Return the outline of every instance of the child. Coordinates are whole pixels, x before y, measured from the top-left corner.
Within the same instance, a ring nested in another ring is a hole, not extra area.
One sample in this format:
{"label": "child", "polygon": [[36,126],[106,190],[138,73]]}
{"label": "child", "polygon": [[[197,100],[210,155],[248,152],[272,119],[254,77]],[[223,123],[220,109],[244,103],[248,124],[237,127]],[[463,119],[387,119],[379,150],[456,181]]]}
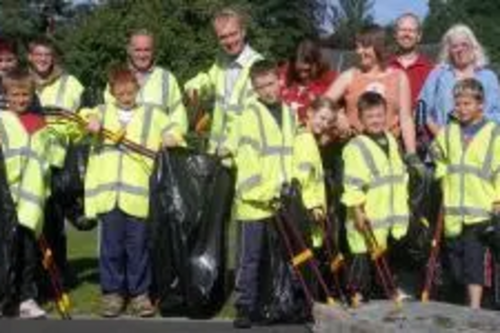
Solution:
{"label": "child", "polygon": [[436,161],[436,177],[440,179],[443,195],[445,240],[449,253],[452,270],[456,278],[467,286],[470,307],[475,309],[480,308],[485,277],[485,258],[486,246],[480,238],[489,223],[492,213],[498,214],[500,210],[500,184],[497,170],[500,166],[500,155],[499,126],[490,121],[486,120],[483,113],[484,91],[481,83],[474,79],[464,79],[456,84],[453,90],[455,105],[455,120],[448,124],[437,137],[431,150]]}
{"label": "child", "polygon": [[274,204],[279,197],[283,183],[291,181],[292,172],[294,135],[296,131],[296,121],[295,116],[291,110],[281,102],[279,80],[276,65],[268,60],[262,60],[255,63],[250,70],[251,81],[257,94],[257,98],[249,100],[237,123],[239,139],[238,149],[234,152],[237,171],[235,210],[236,218],[241,224],[241,240],[240,253],[236,281],[236,302],[237,316],[234,322],[235,328],[248,328],[252,326],[251,313],[258,310],[256,302],[258,298],[258,274],[261,258],[266,255],[262,252],[262,246],[265,235],[266,225],[271,223],[276,213]]}
{"label": "child", "polygon": [[[90,218],[99,217],[101,222],[100,257],[99,265],[101,289],[103,294],[102,303],[102,315],[106,317],[115,317],[120,315],[125,306],[125,298],[129,296],[133,314],[142,317],[152,316],[155,312],[148,295],[151,280],[146,219],[149,207],[149,178],[152,172],[153,160],[131,151],[119,145],[119,141],[105,140],[92,148],[85,180],[85,206],[86,216]],[[103,105],[95,109],[81,111],[81,115],[89,119],[88,130],[92,133],[99,133],[102,128],[111,130],[151,150],[158,150],[162,144],[171,147],[183,141],[179,130],[160,109],[136,104],[136,97],[140,87],[132,71],[125,66],[118,66],[109,72],[109,82],[110,90],[116,100],[113,104]]]}
{"label": "child", "polygon": [[369,291],[370,280],[369,264],[367,263],[369,250],[363,235],[367,230],[368,222],[374,232],[378,245],[383,249],[387,249],[387,240],[390,235],[395,239],[400,239],[406,234],[409,220],[409,215],[407,186],[408,176],[399,151],[398,143],[394,137],[387,129],[386,123],[387,115],[387,108],[385,99],[379,94],[374,92],[366,92],[360,96],[357,106],[360,120],[365,131],[351,140],[344,149],[343,158],[345,165],[343,181],[344,187],[342,202],[347,206],[348,212],[346,227],[349,247],[353,258],[353,264],[350,269],[349,288],[353,295],[353,301],[354,305],[363,300]]}
{"label": "child", "polygon": [[[15,44],[11,41],[0,37],[0,79],[3,80],[7,73],[13,70],[17,67],[18,63],[18,53]],[[3,87],[0,87],[0,110],[7,110],[7,103],[5,93]]]}
{"label": "child", "polygon": [[[322,161],[318,146],[318,142],[324,134],[328,133],[335,121],[338,108],[335,104],[328,99],[320,97],[313,101],[309,107],[306,114],[305,125],[298,129],[294,142],[294,170],[293,177],[299,180],[301,185],[303,201],[306,208],[312,212],[316,221],[320,221],[325,218],[326,206],[326,195]],[[313,234],[313,247],[318,247],[321,245],[322,233],[317,230]]]}
{"label": "child", "polygon": [[4,154],[8,181],[20,224],[18,231],[18,258],[17,285],[20,304],[19,309],[19,317],[24,318],[37,318],[44,317],[47,313],[36,303],[37,291],[35,276],[37,265],[37,243],[36,239],[41,229],[43,220],[43,208],[45,197],[45,176],[48,169],[47,164],[44,160],[45,152],[44,122],[42,118],[28,110],[34,94],[34,84],[28,72],[14,69],[5,76],[3,82],[9,107],[8,111],[0,112],[0,140]]}

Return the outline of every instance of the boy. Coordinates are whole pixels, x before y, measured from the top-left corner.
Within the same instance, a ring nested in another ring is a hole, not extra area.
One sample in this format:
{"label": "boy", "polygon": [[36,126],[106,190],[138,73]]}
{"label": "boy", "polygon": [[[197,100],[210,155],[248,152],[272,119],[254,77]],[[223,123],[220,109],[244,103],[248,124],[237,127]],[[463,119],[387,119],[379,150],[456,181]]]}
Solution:
{"label": "boy", "polygon": [[279,94],[280,88],[276,65],[268,60],[260,60],[253,65],[250,71],[250,78],[257,95],[254,99],[249,100],[236,125],[239,127],[238,148],[234,153],[237,170],[235,209],[236,218],[241,224],[241,237],[240,252],[235,289],[237,294],[235,304],[237,311],[237,316],[234,322],[235,328],[248,328],[252,326],[251,315],[256,310],[256,302],[258,298],[258,273],[260,260],[265,254],[261,251],[267,223],[271,223],[276,213],[274,202],[279,198],[281,188],[284,182],[290,182],[292,176],[293,152],[294,135],[297,127],[295,116],[290,109],[281,102]]}
{"label": "boy", "polygon": [[398,143],[394,137],[387,129],[387,122],[386,101],[380,94],[373,92],[366,92],[360,96],[357,106],[360,120],[365,131],[351,140],[344,149],[343,158],[345,165],[345,171],[343,179],[344,191],[341,199],[348,209],[346,226],[348,242],[353,259],[353,264],[350,270],[349,283],[349,288],[353,295],[354,306],[368,296],[370,281],[370,273],[368,262],[368,249],[363,235],[367,230],[368,222],[374,232],[377,243],[383,249],[387,249],[387,240],[390,235],[395,239],[400,239],[406,234],[409,220],[409,215],[407,186],[408,176],[399,151]]}
{"label": "boy", "polygon": [[467,287],[470,308],[480,308],[485,277],[485,258],[486,246],[480,238],[489,223],[492,214],[500,214],[500,181],[498,172],[500,165],[500,143],[499,139],[500,128],[492,122],[485,119],[483,113],[484,91],[481,83],[474,79],[464,79],[456,84],[453,90],[455,105],[455,120],[450,123],[440,132],[432,146],[432,153],[436,162],[436,178],[441,180],[444,210],[444,232],[453,274],[457,280],[463,282]]}
{"label": "boy", "polygon": [[[0,78],[2,81],[6,74],[16,68],[18,64],[18,53],[15,44],[11,41],[0,37]],[[7,110],[7,103],[5,93],[3,87],[0,87],[0,110]]]}
{"label": "boy", "polygon": [[[90,155],[85,182],[85,215],[90,218],[99,217],[101,222],[100,259],[99,265],[101,289],[103,294],[102,305],[102,315],[106,317],[115,317],[120,315],[125,306],[125,297],[130,297],[133,314],[142,317],[151,317],[155,312],[148,295],[151,280],[146,219],[148,215],[149,203],[149,179],[153,166],[153,160],[131,151],[119,145],[119,141],[106,140],[93,147]],[[158,150],[162,144],[170,147],[182,142],[180,131],[161,109],[136,104],[136,98],[140,88],[134,73],[124,65],[112,69],[109,74],[109,84],[111,92],[115,98],[115,102],[90,110],[82,110],[81,115],[89,119],[88,130],[96,135],[103,127],[119,134],[151,150]]]}
{"label": "boy", "polygon": [[28,72],[14,70],[5,76],[3,82],[9,107],[8,111],[0,113],[0,140],[5,159],[8,181],[20,224],[18,230],[18,258],[17,285],[20,304],[19,309],[19,317],[24,318],[40,318],[46,315],[36,302],[37,292],[35,277],[37,266],[37,243],[36,239],[42,227],[43,217],[43,208],[45,197],[45,176],[48,169],[44,158],[46,150],[45,143],[44,121],[40,116],[30,113],[28,109],[34,95],[34,84]]}

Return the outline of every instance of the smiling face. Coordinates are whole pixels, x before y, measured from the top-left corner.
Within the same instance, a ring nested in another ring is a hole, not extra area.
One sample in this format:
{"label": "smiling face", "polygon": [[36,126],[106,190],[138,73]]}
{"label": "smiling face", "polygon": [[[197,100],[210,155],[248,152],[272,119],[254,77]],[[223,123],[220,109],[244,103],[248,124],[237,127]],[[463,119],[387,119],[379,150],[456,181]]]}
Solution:
{"label": "smiling face", "polygon": [[335,120],[335,114],[330,108],[326,107],[322,107],[317,110],[309,110],[310,127],[313,133],[318,136],[327,133],[331,129],[334,124]]}
{"label": "smiling face", "polygon": [[464,35],[458,35],[450,39],[449,46],[450,58],[454,66],[461,69],[467,67],[471,65],[475,62],[475,58],[474,51],[472,43],[468,37]]}
{"label": "smiling face", "polygon": [[366,46],[361,43],[357,42],[359,43],[356,43],[356,47],[355,51],[358,57],[360,67],[364,69],[365,70],[369,70],[376,66],[379,62],[373,46]]}
{"label": "smiling face", "polygon": [[419,24],[415,17],[409,16],[404,16],[398,20],[394,35],[396,43],[400,49],[404,52],[409,52],[415,50],[421,39],[421,34]]}
{"label": "smiling face", "polygon": [[360,120],[366,132],[370,134],[379,134],[384,132],[386,128],[386,120],[387,122],[386,113],[386,108],[382,105],[378,105],[376,106],[372,106],[364,110],[360,114]]}
{"label": "smiling face", "polygon": [[9,110],[16,113],[22,113],[26,112],[31,103],[32,95],[32,88],[28,85],[14,84],[16,85],[7,86],[6,93],[6,98],[9,106]]}
{"label": "smiling face", "polygon": [[55,59],[54,51],[52,48],[45,45],[33,45],[30,49],[28,56],[28,59],[31,67],[39,76],[45,77],[49,75],[52,71],[54,67]]}
{"label": "smiling face", "polygon": [[130,38],[129,44],[127,49],[129,60],[132,66],[137,70],[141,72],[144,72],[150,69],[153,64],[154,60],[154,41],[152,36],[146,35],[135,35]]}
{"label": "smiling face", "polygon": [[219,44],[225,53],[230,56],[236,56],[240,54],[243,50],[245,45],[245,31],[242,26],[239,19],[236,17],[221,17],[216,19],[214,23],[214,30],[219,42]]}

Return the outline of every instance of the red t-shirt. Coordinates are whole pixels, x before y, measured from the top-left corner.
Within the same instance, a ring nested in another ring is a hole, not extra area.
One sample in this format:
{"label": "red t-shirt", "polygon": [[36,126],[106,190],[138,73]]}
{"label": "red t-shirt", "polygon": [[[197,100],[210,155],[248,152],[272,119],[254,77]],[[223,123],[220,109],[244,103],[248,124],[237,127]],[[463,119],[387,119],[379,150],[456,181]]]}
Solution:
{"label": "red t-shirt", "polygon": [[280,81],[282,85],[281,90],[282,101],[298,112],[299,119],[301,122],[305,122],[307,115],[307,109],[314,99],[324,94],[334,80],[337,76],[336,71],[328,71],[321,77],[309,83],[308,85],[304,86],[297,84],[286,86],[286,70],[282,70],[280,74],[282,77]]}
{"label": "red t-shirt", "polygon": [[28,133],[31,135],[33,134],[42,128],[46,125],[44,117],[38,114],[32,113],[28,111],[29,112],[21,113],[23,114],[18,114],[19,119]]}
{"label": "red t-shirt", "polygon": [[415,111],[417,100],[420,94],[420,92],[429,74],[434,67],[431,61],[424,56],[423,55],[419,55],[415,62],[408,67],[404,67],[398,60],[396,56],[391,57],[389,62],[389,66],[395,68],[403,70],[407,74],[409,81],[411,92],[411,97],[412,107]]}

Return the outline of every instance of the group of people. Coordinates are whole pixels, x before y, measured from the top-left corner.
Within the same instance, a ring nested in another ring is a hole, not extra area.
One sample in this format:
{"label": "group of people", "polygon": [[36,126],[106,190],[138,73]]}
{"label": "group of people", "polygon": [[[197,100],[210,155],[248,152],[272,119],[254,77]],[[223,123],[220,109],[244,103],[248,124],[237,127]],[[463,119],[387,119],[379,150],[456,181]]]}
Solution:
{"label": "group of people", "polygon": [[[370,297],[370,269],[359,272],[359,262],[368,260],[371,249],[364,235],[372,229],[377,244],[385,251],[407,235],[410,217],[408,185],[409,176],[422,177],[431,169],[441,185],[445,241],[456,278],[467,287],[470,307],[480,308],[485,277],[485,258],[490,247],[481,236],[488,230],[495,236],[500,230],[495,218],[500,214],[499,151],[500,90],[497,77],[488,67],[486,55],[471,30],[465,25],[455,25],[444,35],[438,64],[434,64],[418,51],[422,34],[420,21],[413,13],[404,14],[395,21],[394,37],[397,50],[389,53],[386,31],[379,26],[368,26],[356,35],[357,66],[337,74],[329,68],[318,45],[311,41],[303,41],[284,66],[279,66],[253,49],[248,42],[246,17],[232,8],[224,8],[213,15],[212,26],[221,49],[212,67],[187,82],[181,90],[175,77],[170,71],[155,64],[155,42],[152,33],[139,29],[130,35],[127,46],[128,61],[109,70],[103,105],[81,108],[82,85],[62,67],[57,47],[47,38],[34,39],[28,46],[28,69],[21,68],[14,43],[4,40],[0,42],[0,72],[3,90],[0,117],[0,139],[8,182],[18,215],[21,250],[17,315],[23,318],[37,318],[47,315],[37,303],[35,272],[37,264],[36,238],[43,232],[48,232],[58,265],[66,270],[64,230],[65,217],[44,219],[53,204],[49,187],[51,177],[63,167],[68,145],[86,139],[91,149],[85,177],[85,216],[100,220],[99,269],[103,317],[118,317],[129,304],[133,314],[142,317],[154,316],[155,310],[149,294],[151,279],[147,225],[149,206],[149,181],[154,161],[121,145],[125,138],[153,151],[186,145],[185,138],[189,125],[183,97],[213,101],[207,152],[221,157],[225,166],[236,169],[236,176],[233,223],[238,223],[240,231],[235,292],[236,328],[251,327],[257,304],[260,259],[265,255],[262,244],[266,227],[274,222],[282,186],[295,179],[299,181],[304,205],[311,213],[313,223],[323,221],[330,211],[332,192],[347,214],[336,211],[335,221],[343,226],[347,245],[348,291],[353,303],[359,304]],[[44,111],[55,108],[73,112],[83,121],[75,122]],[[335,174],[334,189],[324,184],[327,172]],[[328,158],[340,161],[329,171]],[[324,153],[331,146],[337,147],[333,156]],[[429,148],[418,155],[420,145]]]}

